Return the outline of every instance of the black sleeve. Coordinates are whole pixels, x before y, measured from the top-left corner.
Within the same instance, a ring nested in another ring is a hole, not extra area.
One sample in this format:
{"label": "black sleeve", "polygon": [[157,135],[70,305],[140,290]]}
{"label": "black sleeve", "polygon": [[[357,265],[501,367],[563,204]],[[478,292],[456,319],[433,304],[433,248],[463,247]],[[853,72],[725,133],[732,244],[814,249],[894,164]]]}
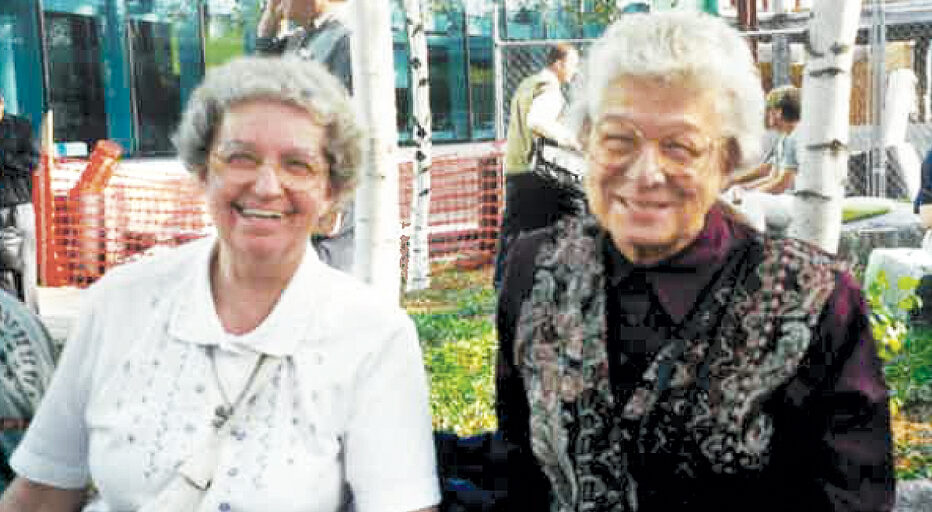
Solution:
{"label": "black sleeve", "polygon": [[508,500],[512,510],[544,511],[549,509],[550,495],[548,481],[539,467],[530,447],[529,426],[529,407],[519,366],[514,359],[514,340],[516,324],[522,304],[529,294],[533,284],[534,260],[540,245],[544,238],[543,231],[520,237],[514,244],[506,261],[499,298],[496,321],[499,340],[499,350],[496,369],[496,410],[500,429],[505,441],[514,446],[509,463]]}
{"label": "black sleeve", "polygon": [[37,166],[39,161],[39,150],[36,139],[33,137],[31,124],[26,118],[14,118],[15,125],[12,131],[15,135],[15,139],[13,142],[14,149],[5,156],[5,165],[8,170],[12,170],[17,176],[29,176],[33,173]]}

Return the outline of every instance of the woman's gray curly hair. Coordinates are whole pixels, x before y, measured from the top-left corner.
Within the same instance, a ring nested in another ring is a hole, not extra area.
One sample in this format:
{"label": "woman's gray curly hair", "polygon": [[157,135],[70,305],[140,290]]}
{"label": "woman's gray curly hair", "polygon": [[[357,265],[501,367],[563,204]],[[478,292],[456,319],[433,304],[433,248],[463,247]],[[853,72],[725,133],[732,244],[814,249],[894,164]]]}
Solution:
{"label": "woman's gray curly hair", "polygon": [[611,25],[589,51],[586,63],[584,93],[576,106],[577,122],[583,126],[596,117],[605,93],[612,82],[623,77],[643,77],[658,78],[672,83],[717,91],[717,108],[723,123],[723,135],[733,141],[739,153],[734,161],[739,169],[757,165],[764,128],[764,96],[758,71],[748,45],[737,31],[718,18],[697,12],[669,11],[658,13],[625,15]]}
{"label": "woman's gray curly hair", "polygon": [[206,172],[208,158],[216,133],[225,113],[233,106],[245,101],[259,99],[277,101],[304,109],[326,130],[324,150],[330,164],[330,184],[335,200],[344,200],[354,188],[358,170],[362,163],[363,149],[363,133],[350,98],[344,87],[319,64],[290,56],[280,57],[265,57],[249,56],[236,58],[220,66],[210,69],[188,102],[177,130],[172,139],[182,163],[191,171],[201,176]]}

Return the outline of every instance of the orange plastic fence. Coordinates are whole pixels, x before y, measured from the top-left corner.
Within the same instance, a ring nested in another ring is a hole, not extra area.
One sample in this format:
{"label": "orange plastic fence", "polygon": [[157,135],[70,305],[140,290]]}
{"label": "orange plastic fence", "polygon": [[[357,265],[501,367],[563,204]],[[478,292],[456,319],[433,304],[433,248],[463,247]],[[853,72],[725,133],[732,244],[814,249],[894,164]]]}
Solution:
{"label": "orange plastic fence", "polygon": [[[53,160],[45,155],[34,179],[34,202],[36,206],[40,281],[45,286],[87,286],[113,266],[163,247],[175,246],[203,235],[210,230],[210,222],[199,189],[180,167],[156,171],[150,166],[119,164],[119,145],[109,142],[98,144],[89,160]],[[466,261],[472,264],[490,262],[494,254],[502,205],[501,159],[498,150],[491,147],[479,155],[442,157],[435,160],[431,173],[432,188],[429,222],[429,252],[431,261]],[[407,230],[409,226],[411,197],[411,163],[404,163],[400,169],[400,206],[402,222],[402,265],[406,263]]]}
{"label": "orange plastic fence", "polygon": [[39,251],[40,281],[45,286],[85,286],[96,280],[109,268],[156,246],[172,246],[203,235],[209,224],[198,188],[184,171],[162,172],[140,172],[138,168],[128,168],[118,164],[119,146],[110,143],[97,145],[89,161],[73,160],[60,160],[49,166],[51,159],[44,157],[44,166],[38,174],[34,197],[37,210]]}
{"label": "orange plastic fence", "polygon": [[[436,158],[431,168],[431,190],[428,229],[429,237],[429,256],[431,262],[452,261],[473,265],[491,262],[495,251],[501,215],[502,193],[501,160],[497,153],[467,157],[455,156]],[[406,265],[408,234],[410,228],[412,188],[412,164],[407,163],[400,166],[400,208],[403,229],[402,244],[402,267]]]}

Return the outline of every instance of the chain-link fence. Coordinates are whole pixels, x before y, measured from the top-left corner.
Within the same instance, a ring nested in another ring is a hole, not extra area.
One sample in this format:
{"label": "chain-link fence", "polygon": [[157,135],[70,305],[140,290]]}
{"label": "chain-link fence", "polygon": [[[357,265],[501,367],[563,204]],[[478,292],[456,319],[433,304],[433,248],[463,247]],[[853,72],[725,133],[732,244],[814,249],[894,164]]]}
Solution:
{"label": "chain-link fence", "polygon": [[[932,114],[929,107],[930,65],[929,44],[932,39],[932,3],[925,1],[904,1],[900,2],[865,2],[856,41],[850,95],[849,170],[846,183],[846,195],[871,195],[902,199],[914,199],[920,184],[921,159],[932,145]],[[746,33],[758,60],[765,90],[785,84],[801,85],[806,56],[808,13],[789,13],[760,19],[760,28]]]}
{"label": "chain-link fence", "polygon": [[[902,199],[914,199],[919,187],[921,159],[932,145],[932,113],[929,106],[930,79],[929,50],[932,37],[932,3],[925,1],[904,1],[900,2],[865,2],[858,31],[852,69],[848,175],[845,187],[846,195],[871,195]],[[808,13],[793,13],[761,19],[760,28],[746,33],[757,57],[765,90],[789,83],[801,87],[806,57]]]}
{"label": "chain-link fence", "polygon": [[[546,57],[548,49],[553,45],[559,43],[568,43],[577,48],[581,56],[585,56],[586,51],[594,40],[590,39],[574,39],[570,40],[540,40],[498,41],[496,49],[501,57],[502,66],[501,71],[501,93],[496,96],[502,100],[498,106],[502,122],[501,134],[505,135],[510,116],[510,108],[512,97],[522,80],[538,72],[546,66]],[[574,94],[573,88],[579,83],[575,82],[565,86],[564,94],[569,98]]]}

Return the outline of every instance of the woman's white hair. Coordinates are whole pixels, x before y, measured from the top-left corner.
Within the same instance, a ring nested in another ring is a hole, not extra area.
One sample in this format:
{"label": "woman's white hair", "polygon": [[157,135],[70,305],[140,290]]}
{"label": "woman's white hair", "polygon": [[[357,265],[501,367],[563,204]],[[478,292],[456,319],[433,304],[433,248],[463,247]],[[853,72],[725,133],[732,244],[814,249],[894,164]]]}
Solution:
{"label": "woman's white hair", "polygon": [[625,15],[611,25],[589,51],[585,71],[585,93],[581,98],[584,114],[590,119],[596,119],[605,93],[612,82],[623,77],[644,77],[657,78],[678,84],[716,91],[718,113],[721,117],[724,136],[734,140],[739,154],[735,163],[739,169],[757,164],[764,127],[764,96],[758,71],[747,43],[737,31],[718,18],[697,12],[669,11],[658,13]]}
{"label": "woman's white hair", "polygon": [[188,102],[177,130],[172,139],[182,163],[191,171],[200,175],[206,171],[208,158],[216,133],[225,113],[233,106],[249,100],[270,100],[292,105],[305,110],[325,129],[326,137],[324,152],[330,164],[330,185],[335,199],[344,201],[353,189],[363,154],[363,137],[360,123],[348,94],[340,82],[317,63],[291,56],[279,57],[263,57],[251,56],[235,58],[224,64],[210,69]]}

